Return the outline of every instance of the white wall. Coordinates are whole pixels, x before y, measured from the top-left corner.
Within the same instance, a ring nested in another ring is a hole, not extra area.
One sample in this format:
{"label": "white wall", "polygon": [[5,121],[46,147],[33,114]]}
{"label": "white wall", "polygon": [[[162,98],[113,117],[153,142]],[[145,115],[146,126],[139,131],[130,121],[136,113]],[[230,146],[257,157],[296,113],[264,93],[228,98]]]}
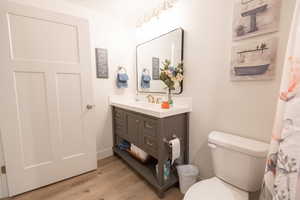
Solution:
{"label": "white wall", "polygon": [[[133,29],[129,29],[117,20],[112,20],[113,18],[110,17],[106,18],[102,18],[97,20],[95,24],[95,47],[108,48],[109,75],[110,79],[94,79],[94,86],[97,115],[97,145],[99,158],[103,158],[112,154],[112,132],[111,111],[108,100],[109,95],[120,94],[135,94],[135,72],[134,74],[135,67],[134,63],[135,53],[134,39],[135,35]],[[129,89],[118,89],[117,90],[115,80],[118,65],[124,66],[126,68],[129,75]]]}
{"label": "white wall", "polygon": [[215,130],[223,131],[262,141],[269,142],[271,135],[280,83],[283,61],[285,53],[290,25],[292,17],[295,0],[282,0],[282,18],[280,28],[280,32],[276,33],[280,38],[278,53],[276,78],[271,81],[243,82],[234,82],[230,81],[230,70],[229,72],[232,43],[232,29],[233,1],[220,1],[214,0],[200,1],[194,0],[192,1],[183,1],[182,10],[184,21],[182,25],[186,31],[185,42],[185,66],[186,72],[185,95],[193,97],[193,105],[194,111],[191,115],[190,146],[190,150],[192,162],[196,163],[200,166],[201,172],[201,176],[205,178],[212,175],[212,169],[211,160],[207,143],[207,137],[210,131]]}
{"label": "white wall", "polygon": [[[210,131],[217,130],[231,132],[246,137],[268,142],[271,134],[283,61],[292,14],[295,0],[283,0],[282,17],[280,32],[276,34],[281,38],[279,46],[276,78],[271,81],[245,82],[231,82],[229,74],[230,58],[232,43],[232,30],[233,0],[222,1],[218,0],[180,0],[177,7],[162,16],[159,22],[148,25],[142,31],[136,32],[134,25],[138,16],[142,15],[145,11],[156,6],[159,1],[139,0],[131,0],[127,2],[123,0],[90,0],[86,1],[74,0],[14,0],[22,3],[26,3],[68,14],[85,17],[91,21],[92,46],[108,48],[110,73],[110,80],[96,79],[94,72],[93,77],[97,114],[97,145],[100,157],[109,155],[112,144],[111,117],[108,101],[109,94],[132,94],[136,91],[134,72],[135,68],[134,59],[135,44],[180,26],[185,30],[185,43],[184,48],[185,74],[184,95],[193,97],[193,109],[190,122],[190,161],[199,165],[202,178],[212,176],[212,170],[210,154],[207,145],[207,137]],[[117,65],[123,65],[127,67],[130,77],[130,88],[125,90],[117,90],[113,81]],[[70,3],[75,3],[84,7],[76,6]],[[93,69],[95,73],[95,65]]]}
{"label": "white wall", "polygon": [[167,12],[157,20],[153,20],[142,28],[138,30],[137,39],[138,43],[149,39],[162,33],[180,26],[185,30],[184,61],[185,73],[184,96],[189,96],[193,98],[193,112],[191,113],[190,128],[190,155],[191,161],[199,166],[201,171],[201,177],[206,178],[213,175],[210,153],[207,143],[208,135],[212,130],[219,130],[266,142],[270,141],[277,100],[284,56],[286,48],[289,30],[295,4],[295,0],[283,0],[282,6],[280,32],[273,34],[280,36],[280,44],[279,42],[276,76],[274,80],[270,81],[242,82],[232,82],[230,79],[230,68],[232,41],[232,24],[233,18],[234,0],[227,1],[213,0],[181,0],[175,8]]}

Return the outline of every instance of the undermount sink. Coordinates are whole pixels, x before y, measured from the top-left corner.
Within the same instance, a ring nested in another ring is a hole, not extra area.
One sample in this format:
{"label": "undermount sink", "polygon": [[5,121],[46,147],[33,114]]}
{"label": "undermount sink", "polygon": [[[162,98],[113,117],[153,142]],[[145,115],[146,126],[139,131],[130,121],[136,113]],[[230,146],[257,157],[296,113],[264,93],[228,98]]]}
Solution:
{"label": "undermount sink", "polygon": [[125,109],[144,114],[152,116],[159,118],[163,118],[179,114],[191,112],[192,110],[190,101],[188,99],[190,98],[183,98],[181,100],[179,96],[178,99],[180,100],[174,100],[174,105],[172,106],[168,109],[162,109],[160,104],[149,103],[145,101],[136,101],[135,98],[120,96],[113,96],[111,97],[110,98],[110,105],[113,106]]}

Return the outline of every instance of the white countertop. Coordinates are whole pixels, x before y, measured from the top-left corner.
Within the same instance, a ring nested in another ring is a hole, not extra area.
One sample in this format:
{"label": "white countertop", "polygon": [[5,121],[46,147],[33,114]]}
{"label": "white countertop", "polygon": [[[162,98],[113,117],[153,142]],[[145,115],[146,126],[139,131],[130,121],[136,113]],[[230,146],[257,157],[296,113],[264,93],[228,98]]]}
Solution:
{"label": "white countertop", "polygon": [[192,111],[191,102],[190,98],[183,98],[180,100],[174,100],[174,105],[168,109],[162,109],[160,104],[153,104],[143,101],[136,101],[135,98],[123,96],[111,96],[110,99],[110,105],[113,106],[129,110],[158,118],[163,118],[180,114],[184,113],[188,113]]}

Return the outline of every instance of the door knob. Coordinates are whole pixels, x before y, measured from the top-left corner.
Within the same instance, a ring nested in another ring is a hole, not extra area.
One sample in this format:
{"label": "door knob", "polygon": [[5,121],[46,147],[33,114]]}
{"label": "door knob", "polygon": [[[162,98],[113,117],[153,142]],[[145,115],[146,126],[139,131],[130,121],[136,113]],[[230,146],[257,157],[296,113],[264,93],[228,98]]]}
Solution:
{"label": "door knob", "polygon": [[94,108],[95,106],[96,105],[91,105],[89,104],[85,107],[89,110],[90,110]]}

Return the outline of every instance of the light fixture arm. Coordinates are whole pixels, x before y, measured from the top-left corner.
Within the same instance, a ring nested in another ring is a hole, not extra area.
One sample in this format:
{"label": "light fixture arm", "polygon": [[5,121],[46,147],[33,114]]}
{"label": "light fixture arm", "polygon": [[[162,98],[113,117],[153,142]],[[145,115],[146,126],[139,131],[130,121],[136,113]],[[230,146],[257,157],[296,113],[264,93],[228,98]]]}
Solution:
{"label": "light fixture arm", "polygon": [[162,12],[170,9],[174,7],[175,5],[179,0],[164,0],[160,5],[155,8],[151,10],[150,14],[146,14],[138,20],[136,27],[138,28],[143,26],[144,24],[149,22],[150,21],[154,18],[156,17],[157,19],[161,14]]}

